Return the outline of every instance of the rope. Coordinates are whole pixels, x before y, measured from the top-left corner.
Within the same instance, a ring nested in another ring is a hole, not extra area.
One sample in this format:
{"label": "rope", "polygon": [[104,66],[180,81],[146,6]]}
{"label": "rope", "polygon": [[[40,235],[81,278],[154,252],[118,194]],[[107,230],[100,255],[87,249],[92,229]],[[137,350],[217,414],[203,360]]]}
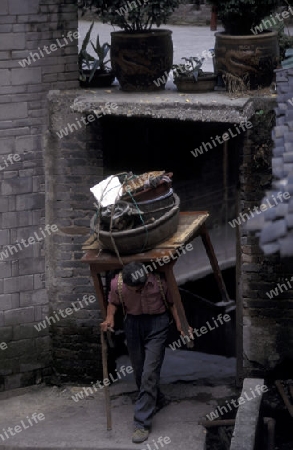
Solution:
{"label": "rope", "polygon": [[123,287],[123,280],[122,273],[120,270],[118,277],[118,293],[120,301],[122,306],[124,318],[126,316],[125,305],[123,299],[122,289]]}
{"label": "rope", "polygon": [[140,251],[141,252],[143,251],[146,246],[148,239],[148,231],[143,218],[140,213],[139,207],[138,206],[135,200],[130,191],[128,191],[128,193],[130,196],[138,212],[138,214],[143,225],[145,230],[145,241],[143,246]]}
{"label": "rope", "polygon": [[111,241],[118,259],[121,265],[124,266],[124,264],[120,256],[120,254],[115,242],[114,238],[112,234],[112,229],[113,217],[115,205],[115,202],[112,206],[111,211],[110,228],[109,233],[110,231],[110,235]]}

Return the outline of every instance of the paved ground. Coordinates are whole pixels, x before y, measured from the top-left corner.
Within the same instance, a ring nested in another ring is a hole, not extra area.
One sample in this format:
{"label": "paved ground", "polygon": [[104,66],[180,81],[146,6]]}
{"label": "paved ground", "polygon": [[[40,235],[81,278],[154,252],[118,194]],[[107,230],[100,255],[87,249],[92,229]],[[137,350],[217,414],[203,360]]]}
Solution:
{"label": "paved ground", "polygon": [[[131,443],[133,402],[135,391],[132,375],[128,375],[123,381],[114,383],[111,387],[111,398],[113,431],[107,431],[104,404],[104,390],[96,392],[87,391],[88,395],[77,401],[76,393],[84,392],[82,386],[47,387],[42,385],[0,394],[0,450],[45,450],[49,449],[92,450],[109,450],[122,449],[157,450],[158,437],[168,438],[171,442],[163,447],[169,450],[204,450],[205,430],[197,421],[213,411],[221,400],[231,396],[236,397],[234,385],[235,359],[187,351],[172,351],[168,348],[162,372],[162,391],[170,397],[171,403],[157,414],[153,422],[153,429],[147,444],[135,445]],[[31,418],[33,413],[43,414],[45,418],[37,423]],[[13,437],[7,427],[13,429],[18,425],[21,429]],[[119,364],[130,365],[126,356],[120,358]]]}

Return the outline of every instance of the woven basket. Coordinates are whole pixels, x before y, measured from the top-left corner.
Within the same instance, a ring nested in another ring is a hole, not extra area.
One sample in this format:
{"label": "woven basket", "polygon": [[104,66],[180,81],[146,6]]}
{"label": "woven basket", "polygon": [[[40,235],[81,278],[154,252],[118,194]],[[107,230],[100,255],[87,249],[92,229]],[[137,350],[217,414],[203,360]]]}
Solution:
{"label": "woven basket", "polygon": [[172,209],[175,203],[175,200],[172,189],[168,189],[170,190],[164,195],[153,199],[142,202],[138,202],[136,203],[139,209],[144,213],[143,216],[144,221],[147,221],[153,218],[155,220],[159,218],[167,212]]}

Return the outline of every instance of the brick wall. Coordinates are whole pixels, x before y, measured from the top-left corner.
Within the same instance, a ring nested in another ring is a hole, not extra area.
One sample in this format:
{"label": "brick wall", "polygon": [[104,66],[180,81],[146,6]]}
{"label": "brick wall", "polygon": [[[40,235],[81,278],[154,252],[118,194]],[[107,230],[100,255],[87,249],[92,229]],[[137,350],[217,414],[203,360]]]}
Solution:
{"label": "brick wall", "polygon": [[[50,89],[74,88],[78,86],[77,77],[77,40],[68,41],[66,46],[63,36],[68,36],[68,32],[77,30],[77,13],[74,0],[0,0],[0,80],[1,90],[0,103],[0,178],[1,188],[0,211],[0,241],[1,251],[8,252],[7,256],[3,253],[0,265],[0,345],[4,342],[5,350],[0,349],[0,390],[20,387],[39,381],[49,373],[50,359],[50,340],[48,328],[38,332],[33,326],[48,313],[48,300],[45,283],[45,260],[44,256],[46,239],[40,240],[33,245],[28,245],[27,239],[43,229],[45,225],[45,185],[42,140],[42,134],[46,131],[48,122],[46,95]],[[31,52],[40,54],[31,58],[31,63],[23,68],[18,61],[29,56]],[[15,245],[23,239],[27,246]],[[9,251],[7,245],[15,246]],[[54,43],[56,47],[50,47]]]}
{"label": "brick wall", "polygon": [[[90,220],[95,211],[92,196],[89,189],[101,180],[103,172],[102,165],[101,138],[100,123],[96,120],[94,128],[84,126],[75,128],[65,137],[61,139],[57,136],[58,131],[80,121],[81,114],[71,110],[77,93],[53,92],[50,95],[49,111],[50,121],[46,139],[45,169],[46,175],[46,216],[53,222],[58,224],[59,231],[49,237],[46,252],[48,295],[50,299],[50,317],[55,310],[58,316],[57,320],[51,320],[51,329],[53,360],[54,366],[63,381],[74,380],[93,381],[101,378],[101,362],[98,357],[100,313],[96,299],[91,303],[82,303],[83,307],[77,302],[87,295],[93,295],[94,291],[90,276],[89,266],[79,261],[83,255],[82,245],[89,236],[89,228]],[[60,316],[59,311],[71,307],[74,302],[80,309],[69,315]]]}
{"label": "brick wall", "polygon": [[[291,259],[281,259],[278,254],[266,257],[259,246],[259,236],[253,231],[245,231],[244,227],[241,227],[241,277],[240,282],[242,287],[243,301],[242,307],[243,317],[243,376],[265,376],[271,373],[278,365],[283,363],[288,358],[292,358],[293,331],[292,323],[293,293],[286,281],[291,279],[293,267]],[[266,193],[271,187],[272,180],[271,163],[273,142],[271,138],[274,121],[272,117],[274,104],[259,105],[258,115],[254,116],[254,125],[258,131],[257,135],[251,130],[248,135],[244,147],[243,158],[240,171],[241,193],[240,211],[244,212],[261,204]],[[281,283],[286,284],[271,300],[267,294]],[[265,143],[269,146],[262,149],[261,145]],[[273,213],[270,208],[265,214]]]}

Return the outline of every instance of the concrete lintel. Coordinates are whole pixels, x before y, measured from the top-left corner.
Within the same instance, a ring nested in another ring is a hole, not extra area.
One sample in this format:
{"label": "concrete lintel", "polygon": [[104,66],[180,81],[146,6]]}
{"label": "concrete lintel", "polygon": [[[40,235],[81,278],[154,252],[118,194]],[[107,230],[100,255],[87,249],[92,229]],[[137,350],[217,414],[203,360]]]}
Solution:
{"label": "concrete lintel", "polygon": [[[231,442],[230,450],[254,450],[255,446],[255,441],[259,418],[260,407],[263,393],[260,387],[263,386],[263,390],[267,392],[267,388],[264,384],[264,380],[256,378],[246,378],[244,380],[241,395],[238,400],[239,403],[239,407],[237,412],[235,426]],[[239,399],[243,398],[244,402]]]}
{"label": "concrete lintel", "polygon": [[[181,94],[176,91],[168,90],[150,93],[134,93],[122,92],[117,87],[113,86],[108,89],[57,91],[51,91],[48,97],[51,102],[66,100],[71,98],[72,102],[71,106],[73,111],[77,112],[90,114],[94,111],[101,111],[103,115],[121,116],[128,117],[147,117],[161,119],[175,119],[184,121],[193,120],[191,121],[228,123],[239,123],[250,120],[259,107],[260,101],[257,97],[253,98],[238,98],[232,99],[226,93],[186,94]],[[260,99],[262,104],[276,101],[270,97]],[[117,105],[116,109],[110,108],[110,104]]]}

